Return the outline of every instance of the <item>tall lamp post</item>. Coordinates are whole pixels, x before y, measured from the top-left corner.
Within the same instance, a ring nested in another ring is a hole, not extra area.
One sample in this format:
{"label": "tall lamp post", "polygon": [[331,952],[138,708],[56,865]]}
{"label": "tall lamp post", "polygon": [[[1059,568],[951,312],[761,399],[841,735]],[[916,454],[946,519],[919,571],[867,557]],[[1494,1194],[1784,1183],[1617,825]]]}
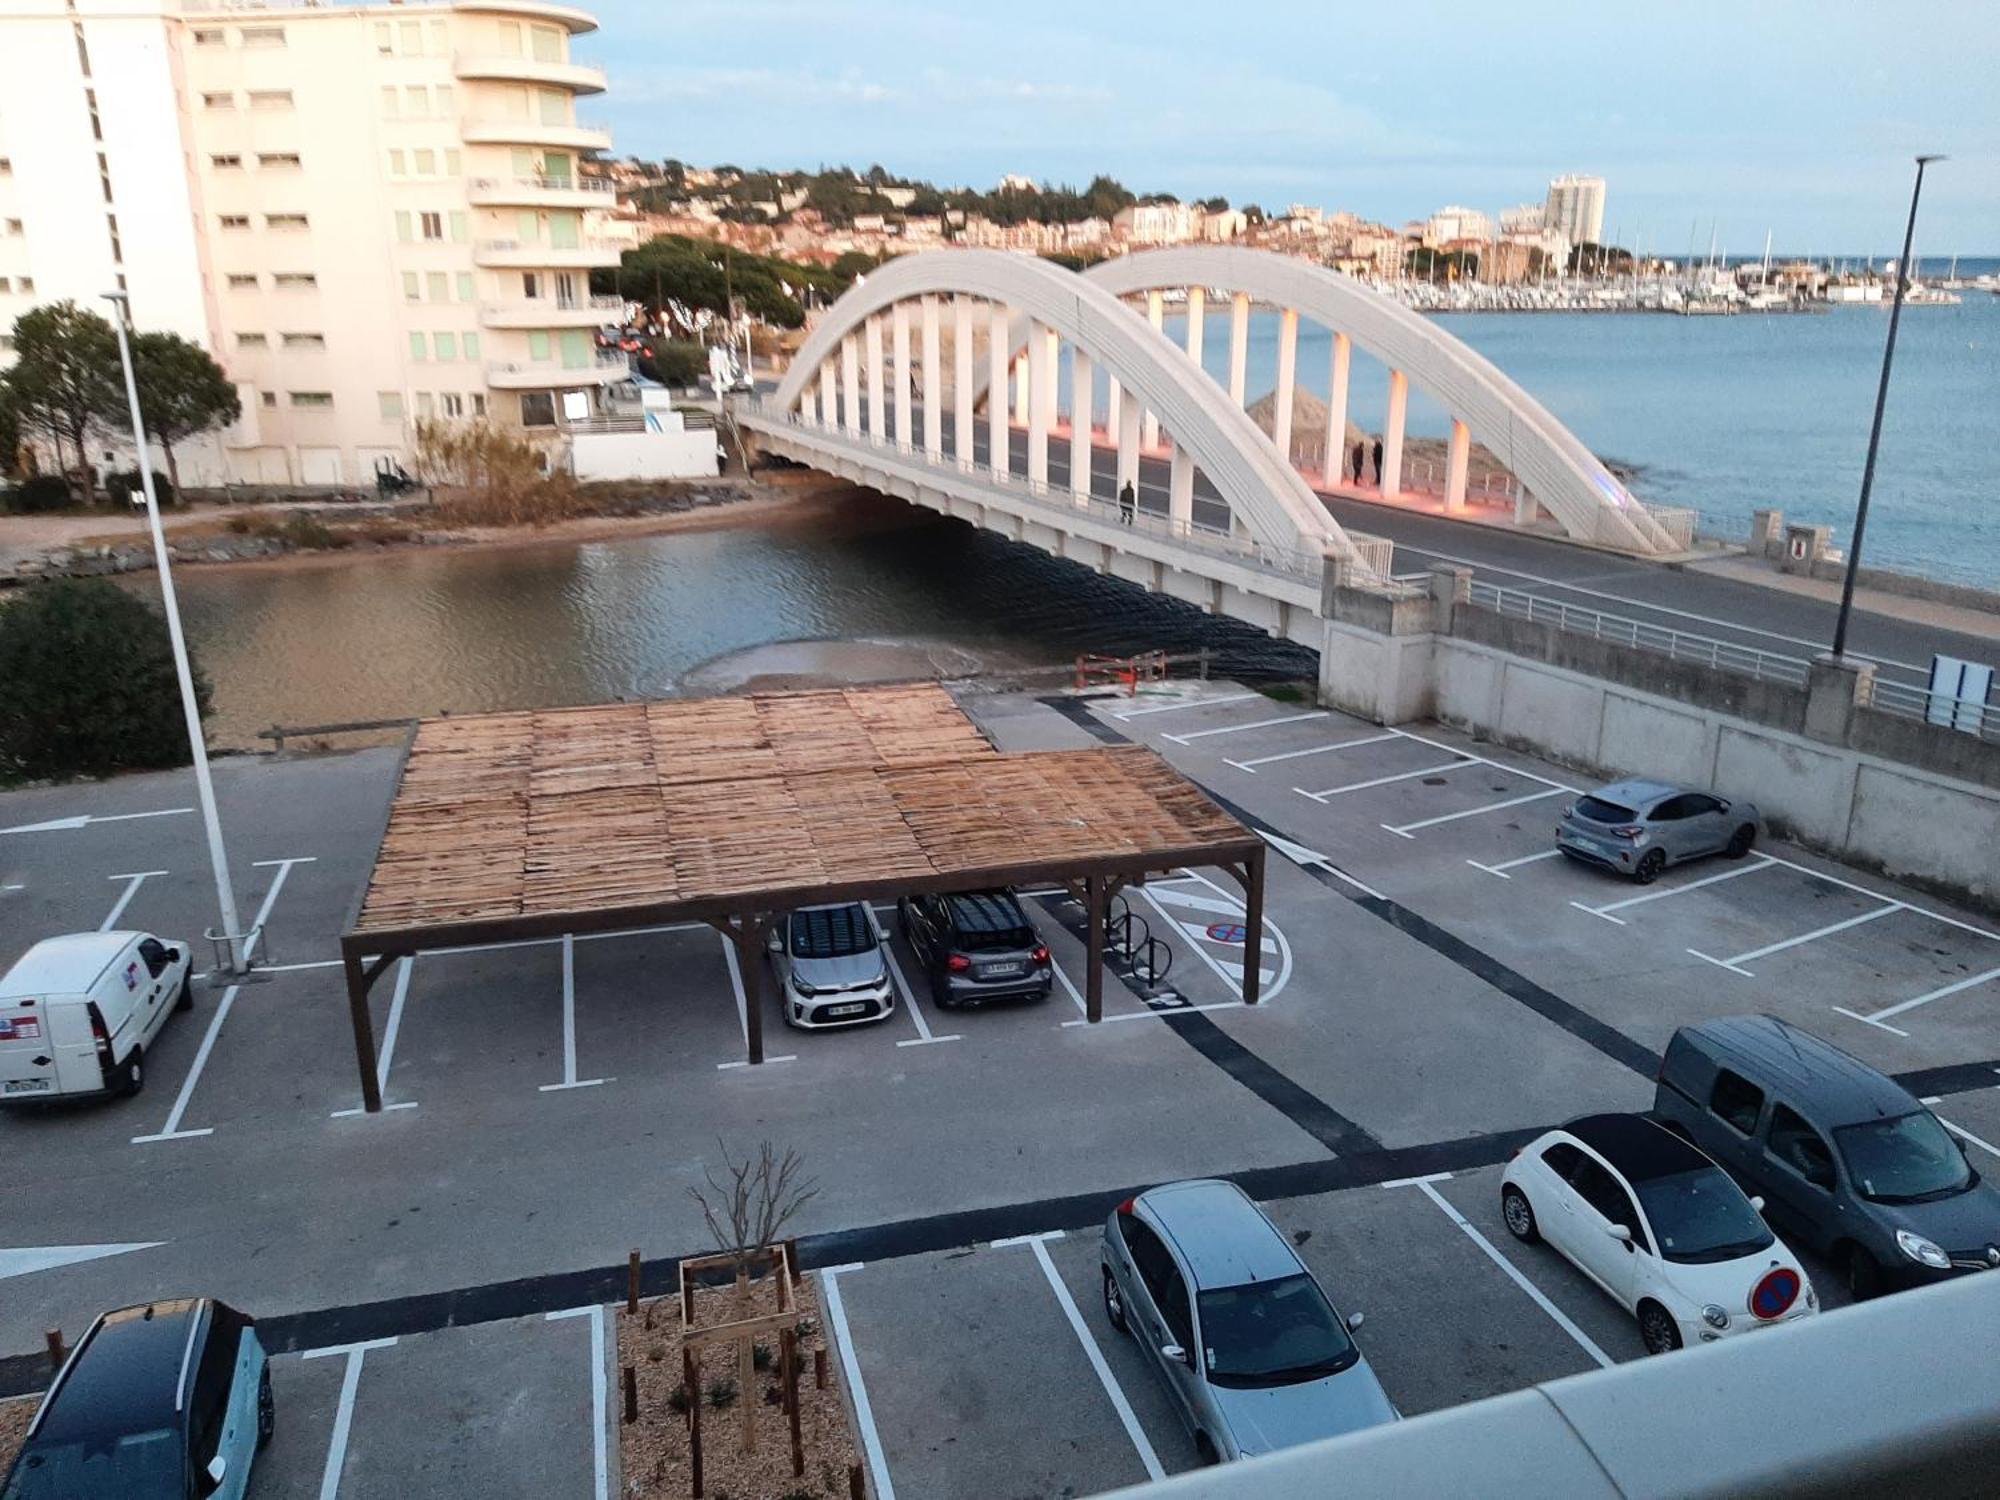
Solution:
{"label": "tall lamp post", "polygon": [[1916,174],[1894,296],[1855,521],[1850,544],[1832,646],[1832,655],[1837,659],[1843,656],[1873,483],[1900,316],[1910,278],[1910,257],[1924,172],[1927,164],[1946,159],[1939,154],[1916,156]]}
{"label": "tall lamp post", "polygon": [[215,800],[200,713],[187,651],[160,517],[127,332],[130,300],[124,291],[103,294],[115,307],[114,324],[119,347],[137,460],[191,752],[228,956],[228,972],[242,974],[249,957],[239,921]]}

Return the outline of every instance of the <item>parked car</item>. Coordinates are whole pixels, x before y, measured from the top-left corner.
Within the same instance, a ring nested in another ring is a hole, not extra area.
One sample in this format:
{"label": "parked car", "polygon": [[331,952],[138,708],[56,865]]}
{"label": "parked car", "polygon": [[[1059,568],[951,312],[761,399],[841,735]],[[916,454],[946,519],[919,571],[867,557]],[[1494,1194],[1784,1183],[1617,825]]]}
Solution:
{"label": "parked car", "polygon": [[163,1029],[169,1012],[192,1008],[191,957],[186,943],[173,944],[145,932],[123,931],[74,934],[45,939],[31,947],[0,979],[0,1103],[32,1102],[97,1094],[134,1095],[144,1084],[144,1053]]}
{"label": "parked car", "polygon": [[153,1302],[104,1314],[92,1324],[60,1370],[27,1430],[23,1446],[0,1489],[0,1500],[238,1500],[246,1491],[255,1453],[271,1439],[275,1417],[267,1362],[253,1319],[212,1298]]}
{"label": "parked car", "polygon": [[2000,1192],[1981,1178],[1956,1140],[1916,1098],[1894,1081],[1822,1039],[1769,1015],[1715,1020],[1676,1031],[1658,1074],[1653,1114],[1715,1159],[1746,1189],[1766,1196],[1770,1218],[1795,1242],[1840,1266],[1855,1299],[1962,1274],[2000,1269]]}
{"label": "parked car", "polygon": [[769,957],[779,980],[784,1018],[793,1026],[810,1029],[855,1025],[882,1020],[894,1011],[895,1000],[880,933],[866,904],[855,902],[802,908],[774,923],[768,941]]}
{"label": "parked car", "polygon": [[1219,1180],[1192,1180],[1153,1188],[1120,1205],[1106,1222],[1100,1252],[1105,1315],[1114,1329],[1132,1336],[1162,1382],[1206,1463],[1234,1460],[1394,1421],[1400,1416],[1351,1336],[1362,1317],[1340,1314],[1282,1233],[1238,1187]]}
{"label": "parked car", "polygon": [[1502,1175],[1501,1208],[1508,1230],[1523,1243],[1547,1242],[1635,1318],[1647,1350],[1654,1354],[1802,1318],[1818,1311],[1817,1295],[1803,1267],[1760,1217],[1764,1200],[1747,1197],[1717,1165],[1689,1143],[1641,1114],[1601,1114],[1583,1117],[1537,1138],[1514,1156]]}
{"label": "parked car", "polygon": [[1565,856],[1627,874],[1641,884],[1649,884],[1670,864],[1718,853],[1734,859],[1747,855],[1759,835],[1761,824],[1756,806],[1659,782],[1627,779],[1585,795],[1564,808],[1556,828],[1556,848]]}
{"label": "parked car", "polygon": [[1053,984],[1053,962],[1014,894],[1008,889],[903,898],[899,903],[900,928],[924,967],[934,1001],[942,1007],[976,1004],[1008,999],[1047,999]]}

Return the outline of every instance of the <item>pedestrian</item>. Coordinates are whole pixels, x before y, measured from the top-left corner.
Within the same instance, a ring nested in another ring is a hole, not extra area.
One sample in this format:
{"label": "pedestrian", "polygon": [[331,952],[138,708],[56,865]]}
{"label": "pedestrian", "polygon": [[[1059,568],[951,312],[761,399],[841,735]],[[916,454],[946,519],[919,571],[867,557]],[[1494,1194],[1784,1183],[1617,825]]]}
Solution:
{"label": "pedestrian", "polygon": [[1128,479],[1119,492],[1119,506],[1121,522],[1130,526],[1133,522],[1136,510],[1136,495],[1133,482]]}
{"label": "pedestrian", "polygon": [[1353,482],[1358,485],[1364,481],[1366,453],[1363,441],[1357,440],[1353,449],[1353,465],[1352,474]]}
{"label": "pedestrian", "polygon": [[1381,439],[1377,438],[1373,445],[1373,455],[1376,483],[1379,487],[1383,481],[1383,444]]}

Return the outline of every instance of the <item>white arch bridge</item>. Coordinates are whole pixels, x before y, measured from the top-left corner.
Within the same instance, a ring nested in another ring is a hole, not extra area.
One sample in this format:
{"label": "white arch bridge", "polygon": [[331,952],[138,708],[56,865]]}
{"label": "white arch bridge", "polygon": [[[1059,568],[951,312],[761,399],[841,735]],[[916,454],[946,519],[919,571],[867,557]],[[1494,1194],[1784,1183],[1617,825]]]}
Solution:
{"label": "white arch bridge", "polygon": [[[1385,499],[1402,492],[1405,400],[1412,380],[1453,414],[1441,510],[1465,510],[1469,446],[1476,436],[1521,482],[1516,521],[1546,517],[1572,538],[1636,555],[1671,553],[1680,545],[1551,414],[1476,352],[1409,310],[1327,270],[1265,252],[1216,247],[1166,250],[1108,260],[1080,276],[1041,259],[994,251],[948,250],[901,256],[859,282],[822,317],[773,396],[742,403],[736,414],[770,452],[974,523],[1317,649],[1322,588],[1330,570],[1355,583],[1387,583],[1391,544],[1339,526],[1313,487],[1340,486],[1352,348],[1358,344],[1391,371],[1378,481]],[[1293,420],[1298,322],[1303,315],[1333,331],[1324,460],[1310,476],[1294,463]],[[1248,314],[1255,302],[1281,312],[1270,434],[1244,411]],[[1226,389],[1200,365],[1206,295],[1216,289],[1231,297],[1231,348]],[[1167,294],[1187,297],[1187,347],[1171,341],[1161,328]],[[1098,369],[1103,369],[1106,406],[1097,409]]]}

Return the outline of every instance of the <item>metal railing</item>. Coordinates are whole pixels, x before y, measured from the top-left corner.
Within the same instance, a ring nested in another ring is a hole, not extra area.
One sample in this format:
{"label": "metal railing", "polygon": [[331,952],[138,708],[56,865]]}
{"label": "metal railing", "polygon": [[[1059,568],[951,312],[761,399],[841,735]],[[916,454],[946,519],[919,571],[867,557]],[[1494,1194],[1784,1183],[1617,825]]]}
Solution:
{"label": "metal railing", "polygon": [[576,251],[595,253],[615,253],[621,248],[614,242],[600,239],[580,238],[576,244],[560,246],[538,242],[528,242],[515,238],[492,238],[476,240],[473,244],[475,253],[508,253],[527,252],[555,254]]}
{"label": "metal railing", "polygon": [[2000,706],[1934,692],[1923,686],[1878,677],[1873,682],[1867,706],[1883,713],[1916,720],[1965,733],[1984,740],[2000,742]]}
{"label": "metal railing", "polygon": [[575,191],[605,196],[615,196],[615,185],[602,179],[575,177],[528,176],[482,177],[470,179],[469,185],[473,190],[490,192],[499,190],[520,189]]}
{"label": "metal railing", "polygon": [[1805,659],[1768,652],[1721,639],[1684,632],[1524,592],[1503,588],[1474,579],[1471,583],[1471,603],[1507,616],[1550,625],[1564,631],[1660,654],[1674,660],[1693,662],[1759,680],[1804,687],[1809,676],[1809,664]]}

